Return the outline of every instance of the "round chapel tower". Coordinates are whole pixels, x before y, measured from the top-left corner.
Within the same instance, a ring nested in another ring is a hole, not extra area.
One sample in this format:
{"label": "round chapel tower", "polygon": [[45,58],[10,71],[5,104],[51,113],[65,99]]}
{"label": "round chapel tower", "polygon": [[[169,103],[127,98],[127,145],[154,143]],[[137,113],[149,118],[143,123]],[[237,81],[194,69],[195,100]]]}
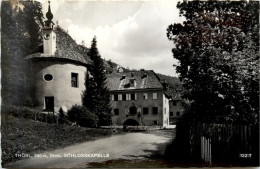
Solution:
{"label": "round chapel tower", "polygon": [[53,15],[51,11],[50,1],[48,11],[46,14],[47,19],[45,22],[43,30],[43,45],[39,48],[38,52],[30,55],[25,58],[32,60],[34,77],[32,77],[33,89],[32,89],[34,94],[33,99],[36,104],[36,107],[42,110],[49,111],[58,111],[60,107],[65,106],[68,108],[75,104],[81,105],[81,95],[85,88],[84,81],[85,83],[85,75],[88,71],[88,67],[91,66],[92,62],[89,58],[86,53],[86,48],[83,49],[82,46],[77,45],[75,41],[70,37],[70,35],[59,26],[54,28]]}

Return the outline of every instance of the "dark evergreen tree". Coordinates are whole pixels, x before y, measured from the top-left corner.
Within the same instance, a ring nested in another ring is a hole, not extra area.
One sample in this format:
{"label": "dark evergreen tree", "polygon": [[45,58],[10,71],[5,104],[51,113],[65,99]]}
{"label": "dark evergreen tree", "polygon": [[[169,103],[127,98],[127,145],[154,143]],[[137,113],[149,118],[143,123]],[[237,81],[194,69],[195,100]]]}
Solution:
{"label": "dark evergreen tree", "polygon": [[30,97],[30,90],[32,82],[31,75],[32,71],[30,66],[29,61],[23,60],[27,55],[33,53],[33,50],[38,47],[41,42],[41,25],[43,18],[42,10],[40,2],[32,1],[3,1],[1,7],[2,25],[1,32],[2,30],[2,35],[1,39],[2,45],[1,67],[2,71],[2,91],[2,98],[3,104],[9,104],[22,105],[27,98]]}
{"label": "dark evergreen tree", "polygon": [[92,42],[91,47],[88,52],[88,55],[93,62],[93,67],[90,68],[90,73],[91,75],[86,74],[85,81],[86,91],[83,92],[82,99],[82,104],[86,107],[92,112],[96,114],[99,118],[99,122],[98,124],[99,126],[104,125],[110,125],[111,121],[111,112],[110,97],[110,93],[107,87],[106,86],[106,76],[105,69],[102,58],[101,57],[98,51],[96,39],[96,37],[94,37]]}

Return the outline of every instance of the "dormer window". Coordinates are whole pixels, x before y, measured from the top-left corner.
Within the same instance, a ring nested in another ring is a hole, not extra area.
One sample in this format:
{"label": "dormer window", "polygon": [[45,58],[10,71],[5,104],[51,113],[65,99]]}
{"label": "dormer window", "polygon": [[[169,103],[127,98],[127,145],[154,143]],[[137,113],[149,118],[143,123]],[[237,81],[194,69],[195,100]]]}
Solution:
{"label": "dormer window", "polygon": [[145,78],[147,78],[147,74],[145,72],[142,77],[142,79]]}
{"label": "dormer window", "polygon": [[124,84],[124,88],[126,88],[135,87],[135,85],[136,87],[135,82],[136,84],[135,79],[131,79],[127,78],[126,80],[125,78]]}
{"label": "dormer window", "polygon": [[129,79],[130,88],[131,87],[135,87],[135,79]]}
{"label": "dormer window", "polygon": [[162,83],[162,84],[164,88],[164,89],[168,89],[169,86],[168,85],[167,81],[165,79]]}
{"label": "dormer window", "polygon": [[120,80],[122,80],[126,78],[126,75],[123,75]]}

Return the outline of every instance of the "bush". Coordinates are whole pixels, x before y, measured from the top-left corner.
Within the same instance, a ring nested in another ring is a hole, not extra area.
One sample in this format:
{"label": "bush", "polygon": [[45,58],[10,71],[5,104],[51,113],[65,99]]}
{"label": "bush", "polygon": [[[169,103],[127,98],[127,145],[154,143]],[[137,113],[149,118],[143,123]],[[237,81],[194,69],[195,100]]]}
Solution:
{"label": "bush", "polygon": [[52,123],[57,123],[57,117],[58,119],[59,124],[70,124],[70,120],[72,122],[77,122],[80,126],[87,127],[94,127],[97,125],[98,121],[98,117],[94,114],[84,107],[76,105],[71,108],[68,113],[69,117],[65,116],[64,112],[58,111],[60,112],[59,117],[55,116],[55,118],[52,113],[46,114],[40,111],[31,108],[25,107],[20,107],[8,105],[2,105],[1,108],[2,108],[1,112],[5,115],[7,116],[11,116],[20,118],[24,118],[43,122]]}
{"label": "bush", "polygon": [[25,107],[19,107],[11,106],[10,109],[9,114],[15,117],[19,117],[24,118],[35,120],[38,115],[41,114],[41,113],[35,110]]}
{"label": "bush", "polygon": [[40,111],[32,109],[33,108],[24,107],[10,106],[2,105],[2,112],[7,115],[16,117],[20,118],[24,118],[28,119],[35,120],[43,122],[46,122],[46,119],[48,123],[56,123],[56,116],[54,119],[53,114],[45,114]]}
{"label": "bush", "polygon": [[63,125],[64,124],[65,116],[64,112],[62,108],[60,108],[59,111],[59,119],[58,117],[59,121],[58,119],[59,124]]}
{"label": "bush", "polygon": [[75,105],[70,108],[68,112],[68,116],[70,121],[75,122],[81,126],[84,127],[93,127],[97,126],[98,121],[98,117],[94,114],[92,113],[86,108],[83,106]]}
{"label": "bush", "polygon": [[28,107],[33,107],[34,106],[33,101],[30,97],[28,97],[23,104],[23,106]]}
{"label": "bush", "polygon": [[192,153],[191,155],[190,138],[190,129],[192,125],[192,123],[193,115],[190,113],[184,113],[179,119],[176,126],[176,134],[175,138],[172,143],[167,146],[164,156],[166,160],[171,161],[176,163],[189,164],[194,163],[198,161],[198,159],[193,158]]}

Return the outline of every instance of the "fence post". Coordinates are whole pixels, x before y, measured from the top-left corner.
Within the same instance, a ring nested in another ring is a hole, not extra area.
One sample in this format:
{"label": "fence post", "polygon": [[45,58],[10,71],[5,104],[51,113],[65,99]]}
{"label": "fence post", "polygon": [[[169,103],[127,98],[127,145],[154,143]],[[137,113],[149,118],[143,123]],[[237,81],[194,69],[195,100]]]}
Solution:
{"label": "fence post", "polygon": [[210,143],[209,141],[210,147],[209,146],[210,159],[209,160],[210,164],[212,164],[212,160],[211,147],[211,142],[212,138],[210,138]]}
{"label": "fence post", "polygon": [[251,126],[248,126],[248,139],[249,145],[248,150],[251,154],[252,150],[252,142],[251,135],[252,137],[251,133],[252,131]]}
{"label": "fence post", "polygon": [[204,159],[204,140],[203,136],[200,136],[201,140],[201,159],[205,160]]}

